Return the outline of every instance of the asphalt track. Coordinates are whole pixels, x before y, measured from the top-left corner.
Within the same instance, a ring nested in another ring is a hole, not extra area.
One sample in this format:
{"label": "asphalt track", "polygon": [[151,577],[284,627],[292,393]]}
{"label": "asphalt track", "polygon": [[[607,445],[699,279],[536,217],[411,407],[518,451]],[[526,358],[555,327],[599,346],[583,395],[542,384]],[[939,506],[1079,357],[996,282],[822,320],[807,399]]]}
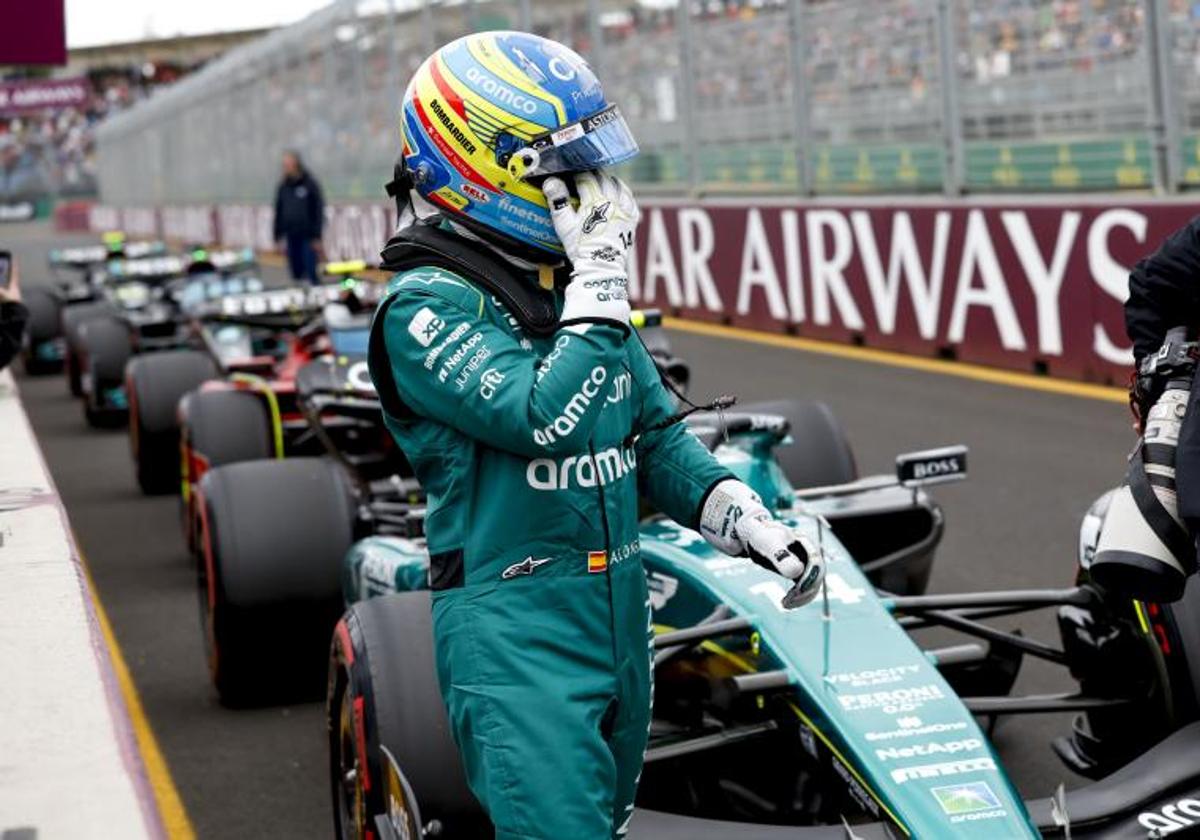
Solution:
{"label": "asphalt track", "polygon": [[[692,364],[692,397],[734,392],[745,400],[800,396],[828,401],[845,426],[863,472],[888,472],[898,452],[960,442],[971,446],[970,481],[935,489],[949,522],[932,581],[934,591],[1068,586],[1073,573],[1079,519],[1093,498],[1119,480],[1132,438],[1125,408],[1116,403],[1043,392],[678,331],[671,334],[676,352]],[[175,499],[142,497],[133,478],[125,431],[90,431],[61,377],[20,380],[23,398],[156,736],[197,835],[202,838],[321,838],[330,836],[323,709],[318,703],[250,711],[229,711],[218,705],[208,683],[200,640],[195,581],[179,534]],[[1057,715],[1006,721],[996,730],[995,743],[1024,796],[1047,796],[1061,780],[1071,787],[1082,782],[1064,770],[1050,750],[1049,739],[1068,730],[1069,716]],[[43,224],[0,227],[0,245],[18,253],[26,287],[43,279],[46,249],[79,239],[55,234]],[[1071,682],[1057,668],[1027,659],[1016,690],[1031,693],[1067,689]],[[1057,642],[1052,614],[1019,622],[1029,632]]]}

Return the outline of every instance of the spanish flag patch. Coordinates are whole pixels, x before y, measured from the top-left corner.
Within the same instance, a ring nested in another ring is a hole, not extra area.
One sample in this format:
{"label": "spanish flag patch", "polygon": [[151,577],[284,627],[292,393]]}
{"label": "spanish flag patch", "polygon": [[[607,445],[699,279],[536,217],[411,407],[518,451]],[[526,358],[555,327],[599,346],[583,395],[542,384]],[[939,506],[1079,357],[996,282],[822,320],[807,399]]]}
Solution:
{"label": "spanish flag patch", "polygon": [[587,562],[587,569],[589,574],[605,573],[607,566],[607,553],[604,551],[592,551],[588,553]]}

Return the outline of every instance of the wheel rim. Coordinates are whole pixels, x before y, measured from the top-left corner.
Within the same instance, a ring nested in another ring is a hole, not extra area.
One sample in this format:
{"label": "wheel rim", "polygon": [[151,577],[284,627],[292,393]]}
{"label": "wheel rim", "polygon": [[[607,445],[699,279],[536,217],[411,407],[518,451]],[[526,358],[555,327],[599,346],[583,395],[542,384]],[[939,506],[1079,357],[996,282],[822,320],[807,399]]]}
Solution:
{"label": "wheel rim", "polygon": [[354,721],[353,706],[349,701],[347,685],[343,680],[339,705],[337,744],[337,777],[336,782],[338,814],[342,839],[365,837],[365,794],[362,788]]}

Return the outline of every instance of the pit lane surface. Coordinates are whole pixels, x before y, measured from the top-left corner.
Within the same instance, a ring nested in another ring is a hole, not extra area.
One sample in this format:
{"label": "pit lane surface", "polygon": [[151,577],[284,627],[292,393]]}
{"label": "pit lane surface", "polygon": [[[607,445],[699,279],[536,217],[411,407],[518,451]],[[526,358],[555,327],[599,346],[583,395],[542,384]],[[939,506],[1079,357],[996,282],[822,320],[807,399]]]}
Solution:
{"label": "pit lane surface", "polygon": [[[848,432],[862,472],[888,472],[897,452],[961,442],[971,445],[970,481],[934,489],[947,514],[947,532],[933,573],[933,591],[1066,586],[1073,572],[1079,518],[1095,496],[1121,479],[1125,453],[1133,441],[1125,409],[1119,404],[1045,393],[675,331],[672,336],[676,354],[692,363],[694,399],[732,391],[745,401],[798,395],[830,402]],[[202,838],[330,837],[323,710],[319,703],[252,711],[229,711],[218,705],[208,685],[201,644],[194,577],[178,530],[176,499],[142,497],[134,481],[125,431],[90,431],[61,377],[20,380],[23,398],[152,725],[196,832]],[[1061,780],[1070,788],[1083,782],[1064,770],[1049,748],[1050,738],[1068,731],[1070,716],[1056,715],[1005,721],[993,739],[1024,796],[1047,796]],[[23,284],[31,288],[44,278],[46,249],[89,239],[56,235],[45,225],[0,226],[0,247],[11,247],[22,260]],[[1027,659],[1016,691],[1037,694],[1071,687],[1060,669]],[[1052,613],[1020,621],[1027,632],[1057,643]]]}

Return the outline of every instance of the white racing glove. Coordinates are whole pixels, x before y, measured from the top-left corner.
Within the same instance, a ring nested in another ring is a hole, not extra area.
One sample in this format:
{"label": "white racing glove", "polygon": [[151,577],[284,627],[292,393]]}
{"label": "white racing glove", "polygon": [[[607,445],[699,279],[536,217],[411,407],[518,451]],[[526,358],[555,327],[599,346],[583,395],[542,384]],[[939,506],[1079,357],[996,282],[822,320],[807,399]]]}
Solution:
{"label": "white racing glove", "polygon": [[562,321],[579,318],[615,320],[628,325],[630,314],[627,290],[628,274],[626,266],[640,212],[629,188],[618,179],[602,172],[585,172],[574,176],[579,199],[578,209],[573,207],[566,184],[557,177],[546,178],[542,187],[556,232],[572,265],[572,280],[566,288]]}
{"label": "white racing glove", "polygon": [[709,494],[701,514],[700,532],[709,543],[719,550],[732,556],[746,555],[757,564],[795,582],[782,601],[784,609],[792,609],[806,605],[819,593],[824,576],[824,560],[819,549],[809,538],[797,533],[783,523],[773,518],[754,491],[741,481],[728,479],[716,485]]}

